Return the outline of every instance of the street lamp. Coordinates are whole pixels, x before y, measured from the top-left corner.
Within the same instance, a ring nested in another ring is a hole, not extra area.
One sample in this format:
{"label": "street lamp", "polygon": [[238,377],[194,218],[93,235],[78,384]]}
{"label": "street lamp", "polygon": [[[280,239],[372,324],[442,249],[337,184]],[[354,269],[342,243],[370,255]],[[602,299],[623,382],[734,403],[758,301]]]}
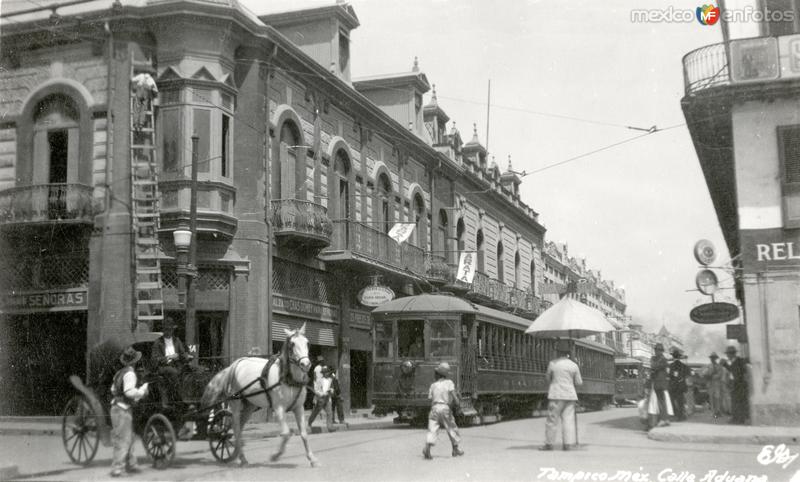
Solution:
{"label": "street lamp", "polygon": [[[185,337],[189,352],[196,356],[197,349],[195,323],[195,295],[195,285],[194,280],[197,275],[197,269],[191,262],[189,254],[193,236],[189,229],[180,228],[173,231],[173,239],[177,254],[178,296],[179,305],[185,309]],[[197,360],[195,356],[192,360]]]}

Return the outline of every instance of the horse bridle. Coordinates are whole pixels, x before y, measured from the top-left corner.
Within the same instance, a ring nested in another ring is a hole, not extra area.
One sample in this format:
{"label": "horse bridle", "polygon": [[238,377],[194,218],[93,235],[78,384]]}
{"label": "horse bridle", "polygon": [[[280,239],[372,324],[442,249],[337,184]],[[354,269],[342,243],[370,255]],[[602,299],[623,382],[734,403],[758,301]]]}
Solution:
{"label": "horse bridle", "polygon": [[310,359],[307,355],[299,358],[294,358],[294,354],[292,349],[294,344],[293,339],[298,334],[296,333],[286,340],[288,345],[287,349],[291,354],[289,357],[289,363],[296,365],[300,368],[302,368],[301,361],[304,359],[308,359],[310,364]]}

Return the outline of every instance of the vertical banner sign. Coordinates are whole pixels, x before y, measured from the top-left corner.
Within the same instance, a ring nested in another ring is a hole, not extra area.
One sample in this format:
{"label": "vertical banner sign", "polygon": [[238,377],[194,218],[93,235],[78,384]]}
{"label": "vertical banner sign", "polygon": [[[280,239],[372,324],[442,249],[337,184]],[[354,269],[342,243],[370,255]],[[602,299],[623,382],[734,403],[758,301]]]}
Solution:
{"label": "vertical banner sign", "polygon": [[469,252],[462,252],[460,255],[457,274],[457,280],[471,285],[476,271],[475,253]]}
{"label": "vertical banner sign", "polygon": [[387,235],[392,238],[399,244],[401,244],[407,240],[410,236],[413,231],[415,225],[411,223],[396,223],[391,229]]}

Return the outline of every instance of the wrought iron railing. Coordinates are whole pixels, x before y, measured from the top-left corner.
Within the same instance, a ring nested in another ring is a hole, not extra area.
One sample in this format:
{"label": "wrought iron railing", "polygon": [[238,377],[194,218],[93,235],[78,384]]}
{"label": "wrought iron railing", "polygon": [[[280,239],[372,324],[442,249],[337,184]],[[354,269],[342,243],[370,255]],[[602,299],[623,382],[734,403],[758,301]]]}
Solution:
{"label": "wrought iron railing", "polygon": [[685,93],[690,94],[711,87],[730,84],[730,75],[725,42],[702,47],[687,53],[683,58]]}
{"label": "wrought iron railing", "polygon": [[100,211],[101,206],[93,197],[93,187],[81,184],[75,184],[57,183],[15,187],[0,192],[0,224],[40,222],[49,221],[81,221],[93,224],[95,214]]}
{"label": "wrought iron railing", "polygon": [[427,279],[431,281],[437,281],[442,283],[451,282],[454,278],[454,268],[447,264],[445,256],[443,256],[430,253],[425,253],[425,266]]}
{"label": "wrought iron railing", "polygon": [[20,256],[14,261],[6,260],[6,265],[0,272],[0,285],[10,291],[22,291],[45,290],[59,288],[68,288],[87,287],[89,280],[89,253],[85,252],[79,255],[69,256],[58,255]]}
{"label": "wrought iron railing", "polygon": [[333,225],[328,217],[326,207],[306,200],[292,199],[272,200],[272,219],[275,235],[290,234],[303,234],[325,240],[330,240],[333,229]]}
{"label": "wrought iron railing", "polygon": [[385,233],[365,224],[357,222],[342,220],[333,221],[333,240],[328,249],[334,251],[346,251],[388,266],[402,270],[409,270],[415,274],[423,276],[426,274],[425,261],[425,254],[423,250],[407,242],[399,244]]}

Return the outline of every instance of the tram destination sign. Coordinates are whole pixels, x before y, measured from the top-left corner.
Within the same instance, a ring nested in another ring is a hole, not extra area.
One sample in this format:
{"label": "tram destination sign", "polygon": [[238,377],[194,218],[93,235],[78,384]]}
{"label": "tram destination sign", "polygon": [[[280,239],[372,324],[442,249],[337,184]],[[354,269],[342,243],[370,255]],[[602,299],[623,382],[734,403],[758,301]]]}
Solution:
{"label": "tram destination sign", "polygon": [[737,305],[725,302],[713,302],[700,305],[693,308],[690,312],[690,317],[692,321],[701,324],[716,324],[729,322],[739,317],[739,309]]}
{"label": "tram destination sign", "polygon": [[1,311],[3,313],[20,313],[43,312],[68,311],[86,310],[88,307],[88,292],[84,289],[66,290],[35,292],[17,293],[5,296],[3,300]]}

